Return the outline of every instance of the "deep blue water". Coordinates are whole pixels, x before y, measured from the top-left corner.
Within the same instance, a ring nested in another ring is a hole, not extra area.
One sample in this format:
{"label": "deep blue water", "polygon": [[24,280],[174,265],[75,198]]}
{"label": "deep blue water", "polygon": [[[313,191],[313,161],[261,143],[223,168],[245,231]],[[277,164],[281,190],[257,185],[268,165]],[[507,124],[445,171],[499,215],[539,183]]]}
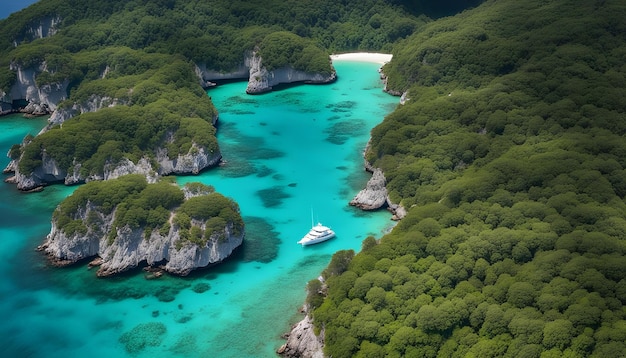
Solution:
{"label": "deep blue water", "polygon": [[[0,182],[0,251],[3,255],[0,265],[0,343],[4,356],[37,357],[174,357],[204,356],[215,357],[271,357],[284,341],[279,336],[300,318],[298,311],[305,299],[305,285],[325,268],[333,253],[342,249],[359,249],[362,240],[370,234],[378,238],[393,225],[386,211],[366,213],[349,206],[348,202],[365,184],[370,175],[363,171],[362,152],[368,140],[370,130],[395,108],[398,99],[383,93],[375,63],[335,62],[339,77],[335,84],[298,86],[259,96],[246,96],[244,82],[227,84],[208,91],[220,113],[218,137],[227,164],[195,176],[178,177],[178,182],[199,181],[210,185],[239,203],[246,226],[246,237],[243,248],[227,262],[184,278],[166,276],[156,280],[145,280],[141,270],[110,279],[99,279],[83,265],[61,269],[49,267],[36,249],[50,229],[50,218],[55,206],[75,189],[61,185],[49,186],[41,193],[21,194],[11,185]],[[14,115],[0,118],[0,153],[4,153],[28,133],[35,134],[45,123],[45,119],[30,120]],[[324,243],[304,248],[296,243],[311,227],[311,210],[316,219],[336,230],[337,237]],[[5,166],[9,160],[0,156],[0,165]]]}
{"label": "deep blue water", "polygon": [[4,19],[8,17],[12,13],[16,12],[38,1],[39,0],[0,0],[0,19]]}

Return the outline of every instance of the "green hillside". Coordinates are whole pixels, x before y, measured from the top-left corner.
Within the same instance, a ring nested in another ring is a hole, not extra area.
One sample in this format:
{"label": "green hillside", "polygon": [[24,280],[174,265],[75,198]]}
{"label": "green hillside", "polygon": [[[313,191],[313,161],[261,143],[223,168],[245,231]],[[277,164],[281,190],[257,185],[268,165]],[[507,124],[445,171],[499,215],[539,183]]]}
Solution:
{"label": "green hillside", "polygon": [[[619,0],[484,1],[479,7],[456,13],[479,2],[378,0],[354,1],[265,1],[261,6],[248,1],[82,1],[40,0],[37,4],[0,22],[0,87],[6,91],[17,79],[9,64],[27,66],[46,62],[47,68],[38,79],[43,84],[70,79],[68,106],[96,94],[121,99],[127,105],[77,117],[33,140],[20,165],[24,172],[36,166],[42,146],[65,166],[77,158],[85,161],[85,170],[98,171],[105,161],[126,156],[135,160],[169,133],[175,134],[170,151],[189,149],[192,142],[217,145],[209,122],[216,111],[192,74],[194,64],[201,62],[218,71],[230,71],[257,44],[270,67],[291,63],[321,71],[321,54],[362,50],[393,52],[394,58],[384,69],[390,90],[407,93],[409,99],[374,129],[367,159],[385,172],[390,198],[408,209],[408,215],[383,239],[366,238],[361,252],[339,251],[323,274],[326,282],[310,281],[308,299],[317,331],[324,331],[327,357],[626,357],[626,104],[626,3]],[[45,17],[62,21],[58,34],[37,40],[26,30]],[[285,49],[295,49],[311,55],[310,60]]]}
{"label": "green hillside", "polygon": [[[418,18],[405,5],[376,0],[354,2],[314,1],[266,1],[262,5],[244,1],[221,0],[212,2],[163,0],[107,1],[42,0],[0,22],[0,91],[8,92],[17,79],[15,68],[36,69],[36,83],[41,86],[69,81],[68,98],[59,108],[67,108],[99,98],[118,103],[118,108],[106,108],[95,114],[82,114],[36,138],[23,148],[14,147],[10,155],[15,159],[22,155],[19,165],[20,172],[29,176],[43,161],[43,150],[58,163],[61,169],[71,173],[78,162],[82,177],[102,175],[104,163],[114,164],[124,158],[136,162],[142,157],[153,158],[157,148],[167,148],[170,159],[188,152],[195,144],[212,153],[219,150],[211,123],[217,114],[194,73],[195,65],[201,65],[214,72],[229,72],[241,66],[246,54],[257,48],[262,56],[264,64],[269,70],[288,65],[298,70],[327,74],[333,72],[328,56],[333,51],[370,50],[391,50],[392,45],[429,20],[425,17]],[[54,21],[55,35],[39,38],[39,28],[44,32]]]}
{"label": "green hillside", "polygon": [[619,1],[489,1],[473,10],[428,24],[396,48],[392,62],[385,69],[392,89],[408,92],[409,100],[374,129],[368,159],[385,171],[391,198],[410,210],[406,218],[377,244],[372,237],[364,241],[362,253],[338,252],[326,273],[328,297],[321,301],[316,294],[319,284],[311,281],[309,302],[316,306],[313,316],[317,328],[325,330],[327,356],[341,357],[613,357],[626,355],[626,202],[626,104],[626,4]]}

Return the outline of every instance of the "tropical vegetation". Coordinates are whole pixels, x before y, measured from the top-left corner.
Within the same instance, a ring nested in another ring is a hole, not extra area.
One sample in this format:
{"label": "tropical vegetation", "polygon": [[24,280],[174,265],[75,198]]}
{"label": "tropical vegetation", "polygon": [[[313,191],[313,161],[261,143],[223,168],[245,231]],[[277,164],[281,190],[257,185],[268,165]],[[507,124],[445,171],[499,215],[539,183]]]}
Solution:
{"label": "tropical vegetation", "polygon": [[360,253],[345,251],[337,253],[324,273],[325,283],[310,282],[308,299],[316,327],[325,331],[325,354],[336,357],[601,357],[626,355],[626,273],[626,160],[626,108],[622,100],[626,94],[626,50],[625,5],[617,0],[592,3],[582,1],[487,1],[478,8],[431,23],[396,47],[393,60],[385,68],[391,89],[408,93],[408,100],[374,129],[367,159],[384,170],[391,199],[408,208],[408,215],[383,239],[366,238]]}
{"label": "tropical vegetation", "polygon": [[[389,49],[393,42],[405,36],[427,20],[418,18],[400,5],[391,6],[381,0],[370,0],[353,4],[305,1],[270,1],[261,6],[245,1],[142,1],[82,1],[44,0],[0,22],[0,89],[8,94],[16,78],[15,68],[35,69],[38,87],[68,82],[68,100],[59,104],[59,109],[71,108],[77,104],[84,107],[100,102],[104,108],[96,113],[85,113],[25,143],[24,148],[12,150],[11,157],[19,160],[19,171],[27,176],[42,164],[44,152],[63,170],[72,173],[78,164],[82,178],[101,176],[106,163],[115,164],[125,158],[135,162],[144,157],[153,158],[157,149],[165,148],[170,159],[188,153],[194,144],[212,152],[219,151],[212,123],[218,114],[195,76],[195,67],[199,65],[216,72],[229,72],[242,65],[245,56],[256,49],[262,57],[264,66],[270,70],[285,66],[308,72],[327,74],[333,70],[328,55],[330,51]],[[54,22],[55,34],[41,39],[37,29],[42,25],[42,31]]]}
{"label": "tropical vegetation", "polygon": [[[94,162],[93,171],[110,158],[139,156],[167,133],[177,133],[173,153],[193,141],[208,143],[214,138],[192,138],[215,112],[192,76],[184,73],[201,61],[213,70],[228,72],[237,66],[246,52],[258,46],[268,67],[290,64],[323,71],[320,53],[361,50],[392,51],[395,57],[384,69],[389,90],[406,94],[407,101],[375,127],[366,157],[374,166],[383,168],[391,200],[409,211],[392,231],[379,240],[368,236],[358,254],[349,250],[336,253],[321,277],[309,282],[307,301],[317,331],[325,334],[325,354],[335,357],[588,357],[626,356],[626,140],[626,21],[626,4],[618,0],[587,1],[487,0],[477,7],[452,16],[430,1],[265,1],[262,6],[248,1],[77,1],[41,0],[34,6],[0,23],[0,85],[5,91],[16,80],[10,62],[26,66],[46,62],[48,70],[38,77],[41,84],[70,79],[70,105],[96,94],[118,99],[127,107],[78,116],[47,136],[27,140],[67,158],[65,166],[75,157]],[[227,200],[216,196],[209,202],[178,202],[179,194],[161,182],[158,191],[171,192],[166,206],[142,198],[145,183],[134,177],[103,198],[104,209],[123,203],[119,223],[164,229],[163,212],[169,204],[180,208],[176,221],[181,227],[209,212],[226,221],[234,212]],[[37,40],[25,30],[41,18],[59,17],[60,31],[52,37]],[[63,203],[56,215],[67,230],[85,230],[69,216],[79,195]],[[85,135],[99,133],[85,142],[90,148],[79,148],[76,141],[54,137]],[[109,189],[86,190],[84,198],[95,201]],[[204,235],[190,226],[188,240],[199,241]],[[479,2],[457,1],[463,9]],[[195,129],[178,132],[184,122]],[[181,74],[172,77],[168,65]],[[25,171],[37,164],[25,162]]]}
{"label": "tropical vegetation", "polygon": [[[111,243],[115,240],[117,231],[123,228],[142,229],[146,240],[155,231],[166,237],[173,224],[178,231],[180,238],[176,244],[179,248],[188,243],[203,245],[212,238],[225,239],[225,228],[232,227],[233,234],[238,235],[243,232],[243,221],[239,213],[239,207],[234,201],[216,192],[213,187],[198,183],[189,183],[182,189],[170,180],[162,180],[156,183],[147,183],[146,178],[138,174],[130,174],[114,180],[89,182],[76,189],[73,193],[61,202],[52,215],[57,228],[69,236],[91,232],[106,234]],[[103,217],[112,215],[111,229],[106,233],[102,231],[104,226]],[[192,193],[187,200],[185,192]],[[89,216],[83,217],[86,210]]]}

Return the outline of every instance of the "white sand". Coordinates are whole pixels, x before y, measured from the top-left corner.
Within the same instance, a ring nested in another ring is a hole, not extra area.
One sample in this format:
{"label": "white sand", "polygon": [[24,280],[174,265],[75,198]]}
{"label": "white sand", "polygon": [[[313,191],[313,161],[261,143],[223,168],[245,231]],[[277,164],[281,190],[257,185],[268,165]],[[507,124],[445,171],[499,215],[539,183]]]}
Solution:
{"label": "white sand", "polygon": [[361,52],[357,53],[351,53],[337,54],[331,55],[331,61],[338,61],[345,60],[349,61],[370,62],[384,64],[391,61],[392,55],[390,54],[378,53]]}

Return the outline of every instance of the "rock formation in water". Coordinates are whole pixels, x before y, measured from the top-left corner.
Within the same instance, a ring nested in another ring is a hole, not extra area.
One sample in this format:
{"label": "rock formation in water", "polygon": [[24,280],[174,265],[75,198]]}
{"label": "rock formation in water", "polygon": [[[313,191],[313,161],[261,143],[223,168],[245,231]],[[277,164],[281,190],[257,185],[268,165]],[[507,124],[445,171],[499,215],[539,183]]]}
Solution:
{"label": "rock formation in water", "polygon": [[350,204],[364,210],[375,210],[387,205],[388,199],[387,190],[385,185],[386,183],[384,175],[381,169],[377,168],[374,171],[365,188],[358,193],[350,202]]}
{"label": "rock formation in water", "polygon": [[320,84],[331,83],[336,80],[336,72],[333,70],[331,74],[327,75],[316,73],[309,73],[296,70],[289,66],[269,71],[262,65],[262,58],[255,52],[250,60],[250,74],[246,91],[249,94],[258,94],[267,92],[272,90],[273,86],[280,84],[296,83],[299,82],[311,84]]}
{"label": "rock formation in water", "polygon": [[110,162],[106,163],[101,174],[85,174],[81,171],[82,163],[74,163],[71,170],[59,167],[58,162],[43,150],[41,157],[41,165],[37,166],[33,172],[27,176],[19,171],[18,158],[12,159],[3,172],[15,174],[5,181],[16,184],[18,189],[22,191],[32,191],[51,183],[62,182],[66,185],[72,185],[97,180],[106,180],[115,179],[128,174],[142,174],[152,183],[160,176],[174,174],[197,174],[207,168],[217,166],[220,162],[222,157],[220,151],[211,151],[204,147],[193,144],[187,153],[180,154],[174,158],[170,158],[165,148],[157,148],[154,154],[154,160],[147,157],[141,158],[135,163],[126,158],[114,163]]}
{"label": "rock formation in water", "polygon": [[[174,219],[176,210],[170,212],[168,230],[153,229],[148,234],[144,226],[132,228],[128,225],[116,228],[115,221],[118,206],[108,213],[99,206],[89,201],[80,206],[72,219],[81,223],[83,230],[67,230],[61,227],[56,212],[53,217],[51,230],[45,241],[39,248],[47,254],[52,263],[58,266],[65,266],[88,258],[99,257],[97,276],[108,276],[123,272],[136,267],[144,262],[151,266],[160,265],[162,269],[170,273],[185,276],[193,270],[223,261],[238,247],[242,244],[244,235],[243,224],[237,211],[238,220],[226,222],[222,227],[217,229],[212,218],[204,220],[191,218],[191,228],[181,228]],[[212,233],[204,240],[189,240],[184,231],[194,230],[194,226],[203,233],[210,229]],[[194,193],[185,192],[185,199],[205,195],[220,195],[215,193]]]}
{"label": "rock formation in water", "polygon": [[380,209],[386,207],[393,215],[391,220],[401,220],[406,214],[406,210],[402,205],[393,203],[389,197],[386,187],[386,180],[384,174],[380,168],[374,168],[372,176],[367,183],[365,188],[358,193],[349,203],[351,205],[367,211]]}
{"label": "rock formation in water", "polygon": [[277,353],[283,357],[294,358],[324,358],[323,349],[324,344],[323,339],[324,336],[322,332],[318,337],[314,332],[314,327],[309,315],[307,314],[303,320],[292,326],[291,330],[287,335],[287,342],[278,349]]}
{"label": "rock formation in water", "polygon": [[[375,168],[369,161],[365,160],[365,170],[372,173],[372,177],[368,181],[365,188],[360,191],[349,203],[350,205],[355,206],[363,210],[375,210],[386,207],[393,215],[391,220],[400,220],[406,216],[406,209],[401,205],[392,202],[388,195],[386,187],[386,179],[381,168]],[[369,141],[364,152],[365,153],[368,149],[370,144]]]}
{"label": "rock formation in water", "polygon": [[198,64],[196,67],[196,73],[200,80],[200,84],[205,88],[213,85],[213,81],[230,80],[237,79],[248,80],[248,85],[246,91],[249,94],[258,94],[272,91],[273,87],[282,84],[300,83],[315,84],[333,83],[336,79],[336,72],[333,70],[331,74],[326,75],[318,73],[312,73],[300,71],[288,66],[269,71],[262,64],[262,58],[255,52],[248,52],[245,56],[243,61],[237,68],[230,72],[218,72],[207,69],[205,64]]}

